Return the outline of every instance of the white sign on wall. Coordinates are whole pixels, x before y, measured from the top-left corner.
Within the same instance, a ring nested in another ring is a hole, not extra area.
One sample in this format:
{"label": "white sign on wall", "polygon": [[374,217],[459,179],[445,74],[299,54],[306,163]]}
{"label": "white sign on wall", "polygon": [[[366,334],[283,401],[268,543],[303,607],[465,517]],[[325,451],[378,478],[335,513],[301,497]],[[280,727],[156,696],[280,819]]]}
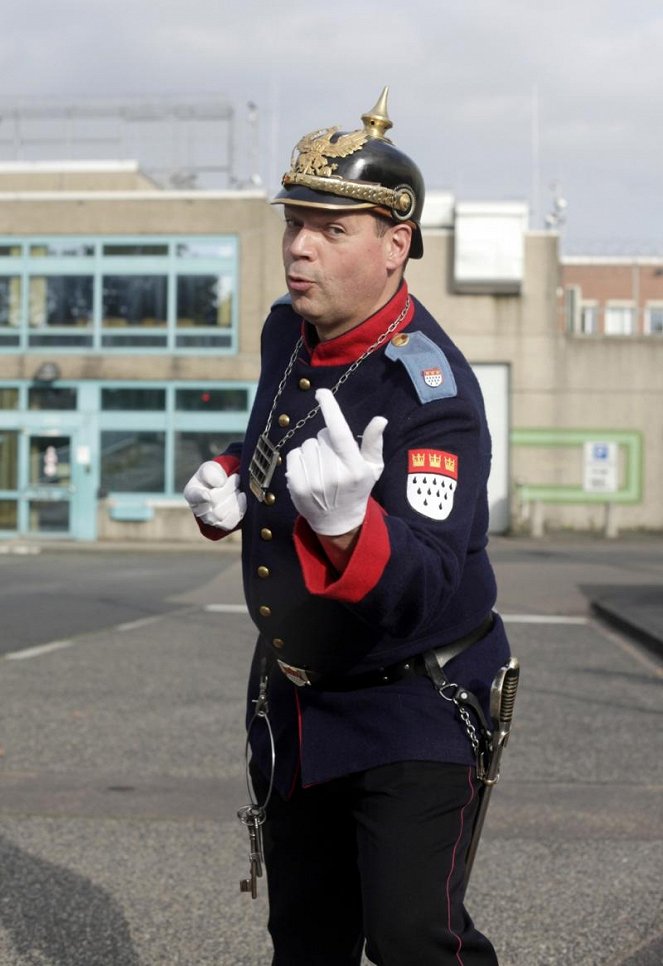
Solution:
{"label": "white sign on wall", "polygon": [[589,441],[584,444],[584,457],[583,488],[586,492],[599,493],[613,493],[617,491],[619,486],[618,475],[618,444],[613,442]]}

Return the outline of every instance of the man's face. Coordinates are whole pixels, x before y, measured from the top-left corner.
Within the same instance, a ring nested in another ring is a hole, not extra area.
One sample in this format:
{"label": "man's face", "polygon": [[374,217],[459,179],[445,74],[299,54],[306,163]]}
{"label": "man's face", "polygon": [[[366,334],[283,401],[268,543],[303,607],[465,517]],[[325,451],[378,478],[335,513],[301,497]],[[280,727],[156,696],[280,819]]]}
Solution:
{"label": "man's face", "polygon": [[382,235],[377,234],[374,217],[366,211],[352,213],[286,204],[283,256],[287,285],[295,311],[316,327],[319,337],[324,340],[337,336],[357,325],[383,306],[394,294],[400,281],[400,264],[394,262],[392,228],[388,225]]}

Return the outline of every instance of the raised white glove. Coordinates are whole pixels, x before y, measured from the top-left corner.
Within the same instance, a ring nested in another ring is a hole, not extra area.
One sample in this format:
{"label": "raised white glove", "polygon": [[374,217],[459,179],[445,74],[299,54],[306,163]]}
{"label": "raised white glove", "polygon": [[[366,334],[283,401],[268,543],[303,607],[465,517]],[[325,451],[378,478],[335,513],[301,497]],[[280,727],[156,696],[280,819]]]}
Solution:
{"label": "raised white glove", "polygon": [[214,461],[206,461],[199,468],[184,488],[183,493],[195,516],[206,524],[229,531],[235,529],[243,517],[246,510],[246,496],[239,488],[239,477],[236,473],[229,477],[220,464]]}
{"label": "raised white glove", "polygon": [[287,456],[286,482],[295,508],[305,518],[316,533],[331,536],[345,534],[361,525],[364,519],[369,495],[384,468],[382,453],[383,435],[387,420],[380,416],[374,417],[366,427],[359,447],[332,392],[326,388],[315,393],[326,425],[316,436],[308,439],[299,447],[290,451]]}

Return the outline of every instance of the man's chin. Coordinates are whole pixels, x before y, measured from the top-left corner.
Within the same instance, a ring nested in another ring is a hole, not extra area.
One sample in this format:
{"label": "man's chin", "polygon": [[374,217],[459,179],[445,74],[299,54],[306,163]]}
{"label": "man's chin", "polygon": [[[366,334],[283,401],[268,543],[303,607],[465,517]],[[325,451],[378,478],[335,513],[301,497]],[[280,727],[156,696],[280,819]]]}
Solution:
{"label": "man's chin", "polygon": [[305,320],[315,324],[317,315],[311,300],[305,294],[290,291],[291,301],[292,306],[295,312],[303,317]]}

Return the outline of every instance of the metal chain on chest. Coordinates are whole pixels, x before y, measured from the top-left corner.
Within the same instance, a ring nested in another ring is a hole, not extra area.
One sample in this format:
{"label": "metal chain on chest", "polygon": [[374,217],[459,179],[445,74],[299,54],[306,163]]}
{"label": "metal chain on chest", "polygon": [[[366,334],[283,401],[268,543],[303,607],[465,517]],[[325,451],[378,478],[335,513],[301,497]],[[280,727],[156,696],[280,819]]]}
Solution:
{"label": "metal chain on chest", "polygon": [[[300,336],[278,386],[263,432],[260,436],[249,469],[251,490],[258,500],[263,501],[275,469],[280,459],[280,450],[289,440],[319,412],[320,406],[316,405],[303,417],[275,444],[270,441],[268,437],[277,403],[285,388],[304,340]],[[405,318],[412,302],[408,296],[403,310],[377,338],[345,371],[330,390],[335,396],[340,388],[370,354],[380,347]]]}

